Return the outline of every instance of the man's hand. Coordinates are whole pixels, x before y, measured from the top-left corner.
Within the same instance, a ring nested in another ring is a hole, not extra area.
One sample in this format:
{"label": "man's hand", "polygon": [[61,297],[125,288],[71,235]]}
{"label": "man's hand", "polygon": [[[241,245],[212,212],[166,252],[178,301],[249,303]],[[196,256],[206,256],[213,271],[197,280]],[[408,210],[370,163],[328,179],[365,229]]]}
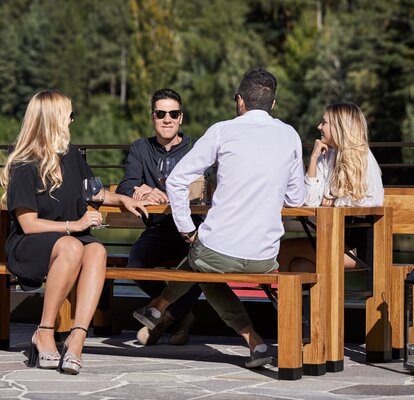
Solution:
{"label": "man's hand", "polygon": [[133,199],[140,200],[142,200],[154,189],[145,184],[144,184],[140,186],[134,186],[134,192],[132,196]]}
{"label": "man's hand", "polygon": [[[169,200],[167,195],[163,192],[157,188],[152,188],[146,185],[143,185],[139,187],[134,187],[135,191],[133,197],[138,199],[139,200],[147,200],[153,203],[150,204],[163,204],[168,203]],[[136,197],[135,197],[135,193],[137,193],[137,192],[141,193]]]}
{"label": "man's hand", "polygon": [[147,205],[153,205],[158,204],[153,201],[146,200],[142,201],[137,200],[129,197],[127,196],[122,196],[121,201],[122,205],[129,211],[135,215],[139,217],[141,217],[142,213],[147,217],[148,217],[148,213],[145,207]]}
{"label": "man's hand", "polygon": [[191,232],[187,233],[180,232],[180,233],[182,237],[187,243],[191,244],[196,240],[198,232],[197,229]]}

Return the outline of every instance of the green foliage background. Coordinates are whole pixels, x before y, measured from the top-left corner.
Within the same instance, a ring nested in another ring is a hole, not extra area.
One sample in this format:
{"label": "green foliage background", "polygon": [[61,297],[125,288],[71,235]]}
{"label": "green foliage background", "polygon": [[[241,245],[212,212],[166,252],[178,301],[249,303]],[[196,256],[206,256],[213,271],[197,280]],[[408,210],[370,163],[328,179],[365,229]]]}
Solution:
{"label": "green foliage background", "polygon": [[[0,8],[0,143],[12,143],[18,132],[21,119],[28,101],[36,91],[48,88],[58,88],[72,97],[76,120],[71,126],[72,143],[129,143],[136,138],[152,134],[149,112],[151,92],[162,87],[172,87],[182,94],[184,105],[184,131],[191,136],[200,136],[212,122],[235,116],[235,107],[232,99],[240,79],[246,71],[258,65],[264,66],[277,75],[279,86],[274,115],[294,125],[305,142],[312,141],[317,134],[315,128],[326,105],[333,101],[348,100],[359,104],[369,120],[371,139],[375,141],[413,141],[414,130],[414,0],[209,0],[1,0]],[[90,151],[89,162],[122,163],[126,152],[106,151]],[[409,151],[375,154],[392,162],[414,162],[414,156]],[[104,177],[106,182],[118,182],[122,171],[107,170]]]}

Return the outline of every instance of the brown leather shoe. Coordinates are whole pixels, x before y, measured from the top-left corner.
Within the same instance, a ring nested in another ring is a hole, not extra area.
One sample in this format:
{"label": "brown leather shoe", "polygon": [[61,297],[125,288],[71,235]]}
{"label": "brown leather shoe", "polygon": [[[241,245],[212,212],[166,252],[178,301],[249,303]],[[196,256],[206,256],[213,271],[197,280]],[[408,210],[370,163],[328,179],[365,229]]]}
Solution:
{"label": "brown leather shoe", "polygon": [[177,321],[172,330],[169,342],[170,345],[183,345],[187,343],[189,339],[190,331],[193,326],[195,322],[195,315],[191,311],[181,320]]}

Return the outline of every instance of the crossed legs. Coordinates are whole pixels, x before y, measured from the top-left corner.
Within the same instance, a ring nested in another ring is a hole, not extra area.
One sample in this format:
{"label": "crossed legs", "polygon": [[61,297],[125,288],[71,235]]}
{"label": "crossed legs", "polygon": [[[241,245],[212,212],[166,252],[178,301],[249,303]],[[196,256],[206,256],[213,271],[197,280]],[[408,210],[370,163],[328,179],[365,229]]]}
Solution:
{"label": "crossed legs", "polygon": [[[76,238],[70,236],[66,236],[59,239],[55,244],[52,251],[46,284],[43,309],[40,326],[54,326],[59,309],[77,281],[77,299],[74,326],[80,326],[87,329],[97,306],[105,278],[106,258],[106,250],[100,243],[92,243],[84,245]],[[39,330],[37,344],[39,351],[56,351],[56,346],[53,335],[53,330]],[[71,352],[80,358],[86,334],[83,330],[73,330],[69,346]]]}

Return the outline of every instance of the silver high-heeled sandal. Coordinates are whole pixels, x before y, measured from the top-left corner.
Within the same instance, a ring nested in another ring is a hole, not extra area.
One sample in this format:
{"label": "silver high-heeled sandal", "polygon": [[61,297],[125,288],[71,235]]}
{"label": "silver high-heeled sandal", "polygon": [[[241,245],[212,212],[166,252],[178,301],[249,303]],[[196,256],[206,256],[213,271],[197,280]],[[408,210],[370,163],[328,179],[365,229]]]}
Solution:
{"label": "silver high-heeled sandal", "polygon": [[55,351],[56,352],[39,352],[37,345],[36,338],[38,334],[39,329],[50,329],[54,330],[54,327],[43,326],[39,325],[34,333],[32,337],[31,343],[31,347],[28,360],[27,361],[27,367],[36,367],[44,369],[54,369],[58,368],[61,358],[59,352]]}
{"label": "silver high-heeled sandal", "polygon": [[[72,352],[68,352],[68,349],[70,341],[69,342],[70,335],[65,341],[63,346],[59,364],[58,371],[62,373],[66,373],[74,375],[79,374],[79,372],[82,367],[82,363],[81,359],[75,356]],[[78,326],[72,328],[71,331],[78,329],[85,331],[87,335],[88,333],[87,329]]]}

